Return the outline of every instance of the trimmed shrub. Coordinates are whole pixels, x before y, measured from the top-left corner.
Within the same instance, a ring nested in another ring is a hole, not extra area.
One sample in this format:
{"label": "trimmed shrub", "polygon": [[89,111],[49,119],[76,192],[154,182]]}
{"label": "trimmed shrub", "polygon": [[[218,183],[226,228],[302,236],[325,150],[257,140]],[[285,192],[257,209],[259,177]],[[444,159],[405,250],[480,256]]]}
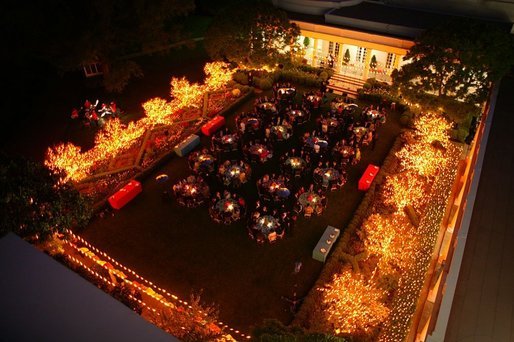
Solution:
{"label": "trimmed shrub", "polygon": [[246,73],[239,71],[233,74],[233,80],[243,85],[248,85],[249,81],[248,79],[248,75]]}
{"label": "trimmed shrub", "polygon": [[466,128],[461,127],[461,128],[451,130],[450,133],[450,138],[453,140],[460,142],[465,142],[465,140],[469,133],[468,129]]}
{"label": "trimmed shrub", "polygon": [[231,91],[233,92],[231,92],[234,97],[239,97],[241,94],[241,90],[236,88]]}
{"label": "trimmed shrub", "polygon": [[324,81],[325,81],[329,78],[329,74],[325,71],[322,71],[319,75],[320,78]]}
{"label": "trimmed shrub", "polygon": [[413,123],[413,122],[412,118],[407,115],[402,115],[399,120],[401,125],[408,128],[412,127]]}
{"label": "trimmed shrub", "polygon": [[267,77],[262,77],[264,78],[259,78],[258,81],[256,79],[256,83],[259,88],[263,90],[267,90],[272,88],[273,82],[271,78]]}

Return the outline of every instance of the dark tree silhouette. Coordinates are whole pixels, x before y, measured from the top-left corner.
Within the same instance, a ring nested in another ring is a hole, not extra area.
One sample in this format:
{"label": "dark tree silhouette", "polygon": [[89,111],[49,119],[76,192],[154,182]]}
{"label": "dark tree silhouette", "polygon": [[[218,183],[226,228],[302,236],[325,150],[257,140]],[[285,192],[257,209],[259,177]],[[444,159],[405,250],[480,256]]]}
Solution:
{"label": "dark tree silhouette", "polygon": [[226,7],[213,21],[207,32],[205,39],[205,47],[210,57],[216,60],[222,60],[254,66],[261,66],[267,64],[275,65],[283,58],[290,58],[292,47],[296,44],[300,31],[297,25],[290,22],[287,17],[286,13],[273,7],[270,3],[263,1],[251,0],[242,2],[238,5]]}
{"label": "dark tree silhouette", "polygon": [[442,96],[461,99],[471,102],[481,102],[486,99],[492,82],[497,81],[507,73],[514,64],[514,37],[498,24],[465,18],[456,18],[424,33],[403,59],[410,61],[398,71],[393,72],[393,79],[395,84],[401,88],[407,88],[416,92],[430,92]]}
{"label": "dark tree silhouette", "polygon": [[88,201],[80,195],[72,185],[61,182],[61,176],[42,165],[25,159],[17,158],[10,158],[2,154],[0,158],[0,236],[9,231],[14,232],[23,237],[45,239],[53,233],[68,228],[85,226],[90,220],[92,211]]}

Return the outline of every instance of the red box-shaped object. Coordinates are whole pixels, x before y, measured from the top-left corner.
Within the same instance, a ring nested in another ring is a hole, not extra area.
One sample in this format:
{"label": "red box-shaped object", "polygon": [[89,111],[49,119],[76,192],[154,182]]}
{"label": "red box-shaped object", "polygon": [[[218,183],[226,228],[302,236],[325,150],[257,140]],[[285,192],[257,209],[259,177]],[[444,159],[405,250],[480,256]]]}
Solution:
{"label": "red box-shaped object", "polygon": [[362,191],[365,191],[369,189],[372,182],[378,173],[380,169],[379,167],[371,164],[369,164],[359,181],[358,184],[358,189]]}
{"label": "red box-shaped object", "polygon": [[202,126],[201,130],[204,135],[209,136],[211,135],[225,125],[225,118],[222,116],[217,116],[212,119]]}
{"label": "red box-shaped object", "polygon": [[142,192],[142,188],[141,183],[135,180],[131,180],[128,184],[107,199],[114,210],[115,209],[119,209],[121,208],[134,198],[140,193]]}

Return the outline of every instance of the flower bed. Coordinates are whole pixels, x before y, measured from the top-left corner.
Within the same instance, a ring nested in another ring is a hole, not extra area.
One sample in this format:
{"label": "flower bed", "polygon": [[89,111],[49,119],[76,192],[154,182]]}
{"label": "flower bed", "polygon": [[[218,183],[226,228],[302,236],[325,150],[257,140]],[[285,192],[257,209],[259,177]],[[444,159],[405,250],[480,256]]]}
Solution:
{"label": "flower bed", "polygon": [[63,181],[72,181],[85,194],[89,195],[95,203],[117,190],[120,184],[147,168],[151,167],[172,151],[174,146],[186,136],[197,131],[204,120],[225,110],[245,99],[252,89],[246,88],[247,94],[241,94],[241,89],[234,93],[232,88],[227,86],[232,77],[232,73],[224,63],[216,62],[205,65],[206,80],[203,85],[191,84],[185,79],[171,78],[171,102],[161,98],[154,98],[142,104],[146,115],[142,120],[124,125],[117,119],[110,120],[95,138],[95,147],[84,152],[77,146],[70,143],[62,144],[49,149],[45,163],[49,168],[63,170],[66,176]]}
{"label": "flower bed", "polygon": [[384,163],[381,174],[364,199],[349,227],[325,267],[315,287],[309,295],[294,323],[318,331],[329,332],[345,336],[350,336],[356,340],[402,341],[408,332],[410,321],[415,309],[438,234],[455,176],[457,164],[460,158],[461,148],[449,141],[448,133],[450,126],[443,118],[434,114],[425,114],[416,119],[416,131],[408,131],[401,136]]}

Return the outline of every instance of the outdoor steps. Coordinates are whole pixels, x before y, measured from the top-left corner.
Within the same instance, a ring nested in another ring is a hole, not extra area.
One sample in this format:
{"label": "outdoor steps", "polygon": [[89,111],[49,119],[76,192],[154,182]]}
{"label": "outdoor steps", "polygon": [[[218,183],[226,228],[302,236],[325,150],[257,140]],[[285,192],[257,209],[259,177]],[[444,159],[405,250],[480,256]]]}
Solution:
{"label": "outdoor steps", "polygon": [[328,89],[337,94],[347,93],[350,97],[357,97],[357,89],[361,88],[365,82],[364,80],[341,74],[334,74],[329,80]]}
{"label": "outdoor steps", "polygon": [[349,89],[345,87],[334,85],[329,84],[327,88],[335,94],[340,95],[341,95],[344,93],[349,94],[347,95],[353,98],[356,98],[357,94],[357,91],[352,89]]}

